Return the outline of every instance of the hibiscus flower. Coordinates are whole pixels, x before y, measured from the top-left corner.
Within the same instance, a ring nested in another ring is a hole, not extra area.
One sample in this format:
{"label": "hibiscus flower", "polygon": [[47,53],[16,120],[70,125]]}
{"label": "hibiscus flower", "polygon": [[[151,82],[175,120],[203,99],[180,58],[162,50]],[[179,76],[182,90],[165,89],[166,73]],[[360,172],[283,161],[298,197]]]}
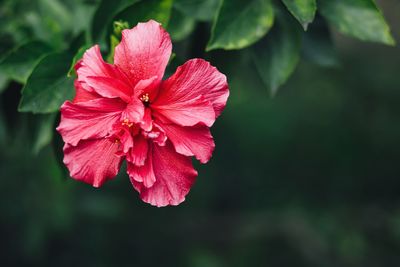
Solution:
{"label": "hibiscus flower", "polygon": [[98,44],[88,49],[75,67],[77,78],[75,82],[76,94],[72,102],[67,100],[61,107],[61,121],[57,129],[64,141],[64,162],[74,179],[99,187],[106,181],[116,176],[124,159],[127,163],[127,172],[133,187],[139,192],[141,200],[156,206],[177,205],[184,200],[195,180],[198,172],[192,167],[192,155],[202,163],[206,163],[211,157],[215,146],[209,129],[225,107],[229,92],[226,77],[204,59],[191,59],[177,69],[175,73],[166,80],[162,79],[171,54],[172,46],[169,35],[158,22],[152,20],[145,23],[139,23],[135,28],[123,30],[121,42],[115,47],[114,64],[104,62]]}

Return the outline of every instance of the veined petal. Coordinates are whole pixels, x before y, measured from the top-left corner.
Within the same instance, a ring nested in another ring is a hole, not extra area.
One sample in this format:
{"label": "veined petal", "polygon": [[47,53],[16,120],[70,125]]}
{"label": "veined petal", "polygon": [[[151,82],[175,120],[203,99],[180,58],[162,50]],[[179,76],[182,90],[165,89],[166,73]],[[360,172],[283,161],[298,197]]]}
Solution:
{"label": "veined petal", "polygon": [[164,72],[170,58],[172,47],[171,41],[169,35],[158,22],[151,20],[145,23],[138,23],[138,25],[132,29],[126,29],[122,31],[122,38],[120,44],[116,46],[115,50],[114,63],[128,75],[134,85],[141,80],[145,80],[157,75],[159,81],[163,76]]}
{"label": "veined petal", "polygon": [[127,161],[137,166],[143,166],[147,157],[148,151],[148,140],[143,137],[144,136],[138,135],[136,137],[135,135],[133,146],[127,154],[126,157]]}
{"label": "veined petal", "polygon": [[166,146],[159,146],[155,144],[152,144],[152,163],[153,169],[156,179],[155,183],[149,188],[145,187],[143,184],[133,180],[132,182],[135,189],[140,193],[140,197],[143,201],[159,207],[170,205],[177,205],[184,201],[186,196],[194,182],[198,172],[193,168],[192,163],[190,158],[176,153],[171,144],[168,141]]}
{"label": "veined petal", "polygon": [[141,127],[143,130],[148,132],[152,130],[153,124],[151,112],[151,109],[149,108],[145,108],[144,115],[141,123]]}
{"label": "veined petal", "polygon": [[144,105],[137,99],[134,99],[128,104],[122,114],[121,118],[122,120],[126,119],[130,122],[138,123],[142,121],[144,115],[145,109]]}
{"label": "veined petal", "polygon": [[133,94],[133,90],[127,85],[119,80],[112,77],[90,76],[86,77],[86,83],[93,88],[104,97],[111,98],[116,98],[118,97],[128,103],[130,102],[131,96]]}
{"label": "veined petal", "polygon": [[159,105],[158,102],[151,105],[153,111],[153,115],[165,123],[174,123],[183,126],[192,126],[200,123],[208,126],[212,126],[215,121],[216,116],[212,104],[208,101],[201,95],[200,95],[192,99],[179,100],[165,105]]}
{"label": "veined petal", "polygon": [[110,99],[100,98],[84,102],[74,103],[67,101],[61,106],[61,119],[60,124],[57,128],[57,130],[61,135],[65,143],[68,143],[74,146],[77,145],[80,140],[91,139],[105,137],[112,132],[114,123],[120,120],[121,114],[127,104],[117,99]]}
{"label": "veined petal", "polygon": [[133,94],[133,87],[127,76],[120,70],[119,70],[117,66],[106,63],[103,59],[98,45],[95,45],[85,52],[82,59],[76,64],[75,68],[78,76],[77,80],[82,84],[82,88],[90,92],[95,92],[104,97],[109,97],[113,98],[118,97],[125,100],[127,95],[129,96]]}
{"label": "veined petal", "polygon": [[153,105],[159,108],[163,108],[185,102],[203,96],[204,100],[210,102],[215,112],[215,116],[218,117],[224,108],[229,94],[228,86],[226,76],[218,71],[215,67],[211,66],[209,62],[201,59],[193,59],[188,61],[183,65],[179,67],[173,75],[162,83],[159,93]]}
{"label": "veined petal", "polygon": [[70,174],[74,179],[79,180],[92,185],[95,187],[100,187],[105,181],[114,177],[117,175],[121,164],[122,158],[116,156],[115,154],[118,149],[118,145],[109,139],[97,139],[93,140],[85,140],[80,142],[76,147],[69,144],[65,144],[64,149],[64,163],[70,171]]}
{"label": "veined petal", "polygon": [[74,98],[72,102],[74,103],[85,102],[91,100],[97,99],[102,97],[95,92],[90,92],[84,89],[81,84],[82,83],[75,79],[74,84],[76,91],[76,93]]}
{"label": "veined petal", "polygon": [[177,125],[169,124],[163,124],[162,127],[165,131],[169,140],[170,140],[174,146],[176,151],[181,154],[187,156],[194,156],[202,163],[208,162],[212,155],[215,145],[212,136],[208,127],[201,125],[190,127],[182,127]]}
{"label": "veined petal", "polygon": [[[146,153],[147,153],[144,164],[142,166],[138,166],[136,165],[132,162],[128,161],[127,168],[127,172],[129,176],[132,183],[133,185],[135,182],[139,182],[142,184],[137,186],[140,188],[141,187],[148,188],[153,186],[156,181],[156,179],[154,171],[152,153],[152,146],[148,146],[147,149]],[[146,142],[147,144],[147,139]],[[140,151],[143,152],[145,151]]]}

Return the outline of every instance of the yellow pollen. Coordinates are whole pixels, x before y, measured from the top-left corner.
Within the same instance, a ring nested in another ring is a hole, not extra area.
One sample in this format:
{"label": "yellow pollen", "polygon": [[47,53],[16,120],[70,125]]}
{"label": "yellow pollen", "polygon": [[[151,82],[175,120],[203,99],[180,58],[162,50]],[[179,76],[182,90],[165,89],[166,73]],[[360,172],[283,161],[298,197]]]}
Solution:
{"label": "yellow pollen", "polygon": [[150,99],[149,100],[149,95],[150,94],[146,93],[144,94],[140,97],[141,102],[142,101],[148,103]]}
{"label": "yellow pollen", "polygon": [[133,125],[133,123],[128,120],[130,119],[125,118],[122,123],[123,126],[125,126],[125,125],[129,127],[132,127]]}

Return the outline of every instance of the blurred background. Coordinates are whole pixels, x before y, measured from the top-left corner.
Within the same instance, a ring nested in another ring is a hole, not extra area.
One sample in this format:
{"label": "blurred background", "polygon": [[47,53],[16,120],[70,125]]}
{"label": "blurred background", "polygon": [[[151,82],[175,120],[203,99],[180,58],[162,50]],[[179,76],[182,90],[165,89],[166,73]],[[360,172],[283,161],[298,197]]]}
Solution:
{"label": "blurred background", "polygon": [[[142,202],[132,187],[124,171],[116,178],[97,189],[69,178],[65,168],[59,164],[61,154],[58,136],[55,132],[54,141],[42,149],[41,143],[46,142],[45,129],[55,128],[52,124],[41,125],[37,131],[37,119],[44,116],[17,112],[22,84],[6,81],[0,99],[0,257],[2,266],[188,266],[196,267],[287,266],[396,266],[400,261],[400,48],[362,42],[332,31],[338,62],[332,67],[322,67],[303,57],[292,76],[273,99],[265,88],[246,51],[203,51],[209,35],[209,23],[198,23],[188,40],[173,42],[177,59],[170,65],[169,74],[182,62],[192,57],[204,57],[228,76],[231,94],[227,107],[212,130],[217,145],[212,160],[206,165],[194,163],[200,175],[185,202],[176,207],[156,208]],[[391,27],[395,40],[400,41],[400,1],[380,0],[379,5]],[[15,1],[29,19],[17,23],[35,22],[40,14],[28,1]],[[4,31],[1,37],[1,53],[11,47],[20,38]],[[1,1],[3,10],[14,10],[13,1]],[[90,15],[94,1],[87,1],[85,5]],[[0,18],[6,27],[9,14]]]}

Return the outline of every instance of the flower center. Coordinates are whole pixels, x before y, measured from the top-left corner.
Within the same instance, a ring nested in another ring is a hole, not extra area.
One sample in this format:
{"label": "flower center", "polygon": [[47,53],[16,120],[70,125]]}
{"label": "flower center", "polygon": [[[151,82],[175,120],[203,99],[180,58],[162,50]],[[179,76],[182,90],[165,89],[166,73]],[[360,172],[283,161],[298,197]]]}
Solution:
{"label": "flower center", "polygon": [[143,102],[143,104],[147,107],[149,106],[150,102],[149,94],[147,93],[143,94],[142,95],[139,99]]}

